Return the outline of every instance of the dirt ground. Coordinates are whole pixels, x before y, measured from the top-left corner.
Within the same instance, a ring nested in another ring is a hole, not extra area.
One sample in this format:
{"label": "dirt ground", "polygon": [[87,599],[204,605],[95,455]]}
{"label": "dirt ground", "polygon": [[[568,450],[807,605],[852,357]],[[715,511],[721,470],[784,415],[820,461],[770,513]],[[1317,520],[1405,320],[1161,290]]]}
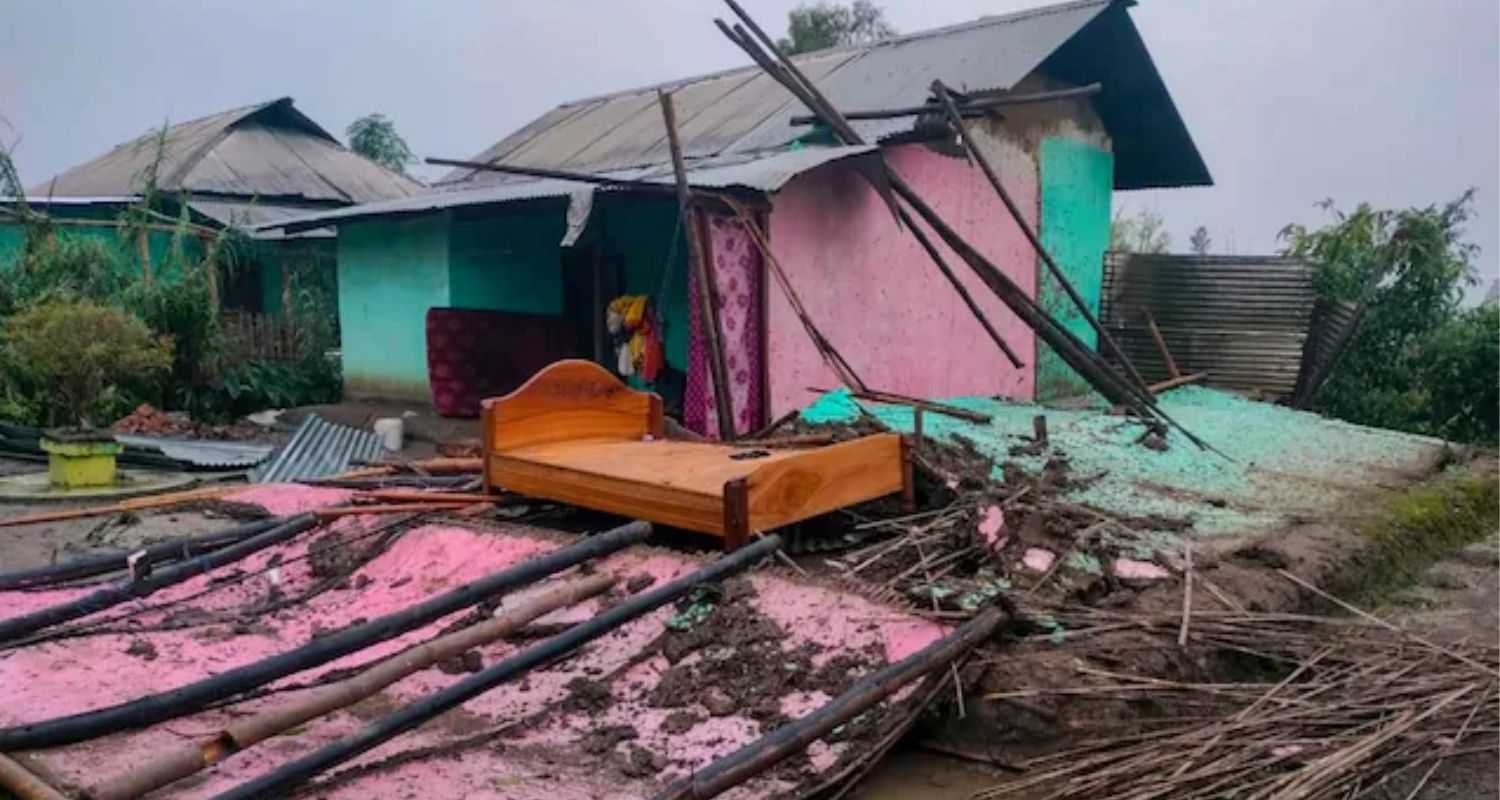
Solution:
{"label": "dirt ground", "polygon": [[[1430,566],[1418,582],[1393,594],[1384,608],[1375,609],[1380,616],[1440,641],[1454,642],[1466,639],[1494,644],[1500,643],[1500,530],[1483,541],[1472,544]],[[914,743],[902,747],[879,765],[850,796],[855,800],[966,800],[976,792],[996,785],[1012,775],[997,768],[925,749]],[[1465,800],[1500,797],[1500,753],[1467,756],[1445,762],[1416,796],[1422,800]],[[1415,777],[1388,786],[1388,798],[1405,798],[1414,786]],[[1017,800],[1030,800],[1024,795],[1017,795]]]}

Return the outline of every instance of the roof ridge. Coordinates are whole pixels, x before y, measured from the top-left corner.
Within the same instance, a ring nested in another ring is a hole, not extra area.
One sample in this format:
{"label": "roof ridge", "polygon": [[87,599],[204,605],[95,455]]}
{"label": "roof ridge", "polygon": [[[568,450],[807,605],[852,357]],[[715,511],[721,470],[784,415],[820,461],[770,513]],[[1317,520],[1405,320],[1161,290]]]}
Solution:
{"label": "roof ridge", "polygon": [[[912,32],[873,42],[841,45],[797,54],[791,57],[794,62],[815,57],[823,57],[847,53],[852,57],[885,47],[1001,24],[1008,24],[1032,18],[1070,11],[1082,7],[1108,5],[1129,0],[1069,0],[1065,2],[1034,7],[1004,14],[982,16],[971,20]],[[593,95],[557,104],[552,109],[563,108],[665,89],[721,78],[745,71],[761,71],[756,64],[748,64],[665,81]]]}

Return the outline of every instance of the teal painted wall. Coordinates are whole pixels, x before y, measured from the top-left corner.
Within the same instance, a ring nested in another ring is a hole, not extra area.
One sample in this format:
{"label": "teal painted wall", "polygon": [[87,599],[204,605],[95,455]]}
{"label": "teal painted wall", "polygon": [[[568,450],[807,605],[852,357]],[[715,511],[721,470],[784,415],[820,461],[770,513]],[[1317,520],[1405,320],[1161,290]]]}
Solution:
{"label": "teal painted wall", "polygon": [[432,214],[406,220],[380,220],[342,225],[337,236],[339,308],[345,389],[351,395],[430,400],[427,375],[425,316],[429,307],[450,305],[451,290],[449,264],[450,220],[448,214]]}
{"label": "teal painted wall", "polygon": [[545,206],[536,209],[462,217],[454,220],[451,233],[449,262],[451,306],[463,308],[555,315],[562,312],[563,295],[560,242],[566,229],[561,208]]}
{"label": "teal painted wall", "polygon": [[[606,241],[606,252],[623,262],[623,294],[649,294],[657,304],[664,328],[664,351],[668,365],[685,372],[687,367],[689,336],[689,308],[687,298],[687,244],[679,231],[676,247],[671,244],[677,224],[678,207],[675,200],[634,198],[627,196],[608,197],[600,209],[603,213],[591,221],[591,235],[600,236]],[[670,271],[663,293],[663,271]]]}
{"label": "teal painted wall", "polygon": [[[1114,159],[1110,152],[1078,140],[1050,136],[1041,142],[1039,161],[1040,183],[1040,205],[1039,222],[1041,241],[1097,318],[1099,310],[1102,278],[1102,257],[1108,246]],[[1050,348],[1037,341],[1036,398],[1043,401],[1088,392],[1088,384],[1073,371]],[[1097,347],[1096,333],[1043,264],[1038,265],[1038,301],[1073,333],[1092,347]]]}
{"label": "teal painted wall", "polygon": [[[128,241],[121,237],[117,227],[103,224],[95,226],[63,224],[54,227],[54,236],[96,240],[104,243],[117,255],[119,268],[133,275],[140,274],[139,248],[134,240]],[[148,233],[148,248],[154,277],[170,280],[175,275],[174,236],[170,231],[154,230]],[[0,223],[0,271],[11,268],[19,257],[25,245],[27,231],[25,226],[12,222]],[[106,223],[116,220],[122,211],[116,206],[78,207],[54,207],[48,213],[55,219],[79,222],[86,221]],[[200,259],[204,250],[203,244],[196,236],[186,236],[181,239],[182,256],[190,261]]]}

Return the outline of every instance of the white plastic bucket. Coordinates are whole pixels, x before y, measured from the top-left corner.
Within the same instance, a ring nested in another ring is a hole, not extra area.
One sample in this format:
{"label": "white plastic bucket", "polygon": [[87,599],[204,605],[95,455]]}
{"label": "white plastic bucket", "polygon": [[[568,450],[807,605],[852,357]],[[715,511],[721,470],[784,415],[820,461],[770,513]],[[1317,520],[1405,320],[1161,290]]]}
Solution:
{"label": "white plastic bucket", "polygon": [[403,448],[404,430],[404,421],[400,418],[381,418],[374,421],[373,429],[387,451],[398,452]]}

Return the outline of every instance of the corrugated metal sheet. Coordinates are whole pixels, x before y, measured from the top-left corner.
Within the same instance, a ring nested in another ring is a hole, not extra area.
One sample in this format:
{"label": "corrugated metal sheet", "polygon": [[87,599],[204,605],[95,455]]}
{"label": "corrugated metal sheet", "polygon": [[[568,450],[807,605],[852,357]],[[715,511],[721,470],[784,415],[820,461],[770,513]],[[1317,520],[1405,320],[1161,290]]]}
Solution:
{"label": "corrugated metal sheet", "polygon": [[[927,99],[931,81],[938,78],[958,89],[1010,89],[1044,64],[1084,83],[1100,80],[1116,100],[1152,122],[1148,129],[1110,130],[1116,138],[1141,138],[1141,142],[1120,141],[1116,151],[1150,162],[1146,168],[1124,163],[1119,168],[1149,185],[1209,184],[1209,177],[1120,0],[1080,0],[903,36],[873,44],[832,49],[796,56],[798,66],[838,108],[856,110],[911,106]],[[809,134],[809,127],[789,125],[791,115],[806,112],[789,92],[752,66],[563,104],[469,160],[596,172],[664,163],[669,159],[655,93],[662,88],[672,90],[684,152],[690,159],[776,150]],[[853,125],[871,142],[911,128],[912,119],[856,121]],[[459,168],[445,175],[439,183],[497,184],[509,181],[507,176]],[[1095,40],[1086,53],[1063,52],[1086,29]]]}
{"label": "corrugated metal sheet", "polygon": [[1363,317],[1363,308],[1356,303],[1319,301],[1315,305],[1292,402],[1295,407],[1304,407],[1312,400],[1321,384],[1327,377]]}
{"label": "corrugated metal sheet", "polygon": [[[419,213],[456,207],[501,204],[526,200],[565,197],[581,189],[579,182],[554,179],[529,179],[465,189],[436,192],[418,196],[315,213],[288,221],[276,221],[260,229],[281,228],[292,232],[380,216]],[[834,161],[870,155],[878,149],[874,146],[804,148],[760,156],[742,155],[693,163],[688,168],[689,182],[695,187],[711,189],[740,188],[765,192],[775,191],[799,174]],[[670,186],[676,181],[671,164],[599,173],[606,177],[645,181]]]}
{"label": "corrugated metal sheet", "polygon": [[259,483],[280,482],[327,476],[347,471],[354,462],[377,461],[384,453],[379,437],[373,433],[329,422],[311,413],[298,428],[291,439],[266,463],[251,474],[252,481]]}
{"label": "corrugated metal sheet", "polygon": [[[163,158],[157,168],[157,186],[164,191],[204,193],[245,197],[269,197],[353,203],[408,196],[423,190],[421,185],[346,150],[337,140],[294,108],[290,97],[236,109],[169,127],[160,145]],[[144,188],[144,177],[158,153],[158,135],[152,132],[27,190],[33,196],[116,196],[137,194]]]}
{"label": "corrugated metal sheet", "polygon": [[1209,384],[1239,390],[1289,394],[1295,389],[1316,297],[1310,267],[1297,261],[1278,257],[1224,257],[1109,253],[1106,257],[1101,315],[1137,367],[1148,380],[1165,380],[1168,372],[1145,322],[1144,309],[1150,310],[1181,373],[1207,371]]}
{"label": "corrugated metal sheet", "polygon": [[158,450],[165,456],[202,468],[231,470],[236,469],[247,469],[263,462],[274,450],[274,446],[239,442],[204,440],[185,440],[146,436],[117,434],[114,438],[127,445]]}
{"label": "corrugated metal sheet", "polygon": [[[263,233],[255,229],[314,213],[322,209],[304,206],[289,206],[251,201],[207,200],[194,198],[187,203],[191,209],[224,225],[237,227],[253,232],[256,238],[269,239],[284,238],[278,230],[268,228]],[[298,234],[298,238],[331,238],[335,235],[332,229],[320,228]]]}

